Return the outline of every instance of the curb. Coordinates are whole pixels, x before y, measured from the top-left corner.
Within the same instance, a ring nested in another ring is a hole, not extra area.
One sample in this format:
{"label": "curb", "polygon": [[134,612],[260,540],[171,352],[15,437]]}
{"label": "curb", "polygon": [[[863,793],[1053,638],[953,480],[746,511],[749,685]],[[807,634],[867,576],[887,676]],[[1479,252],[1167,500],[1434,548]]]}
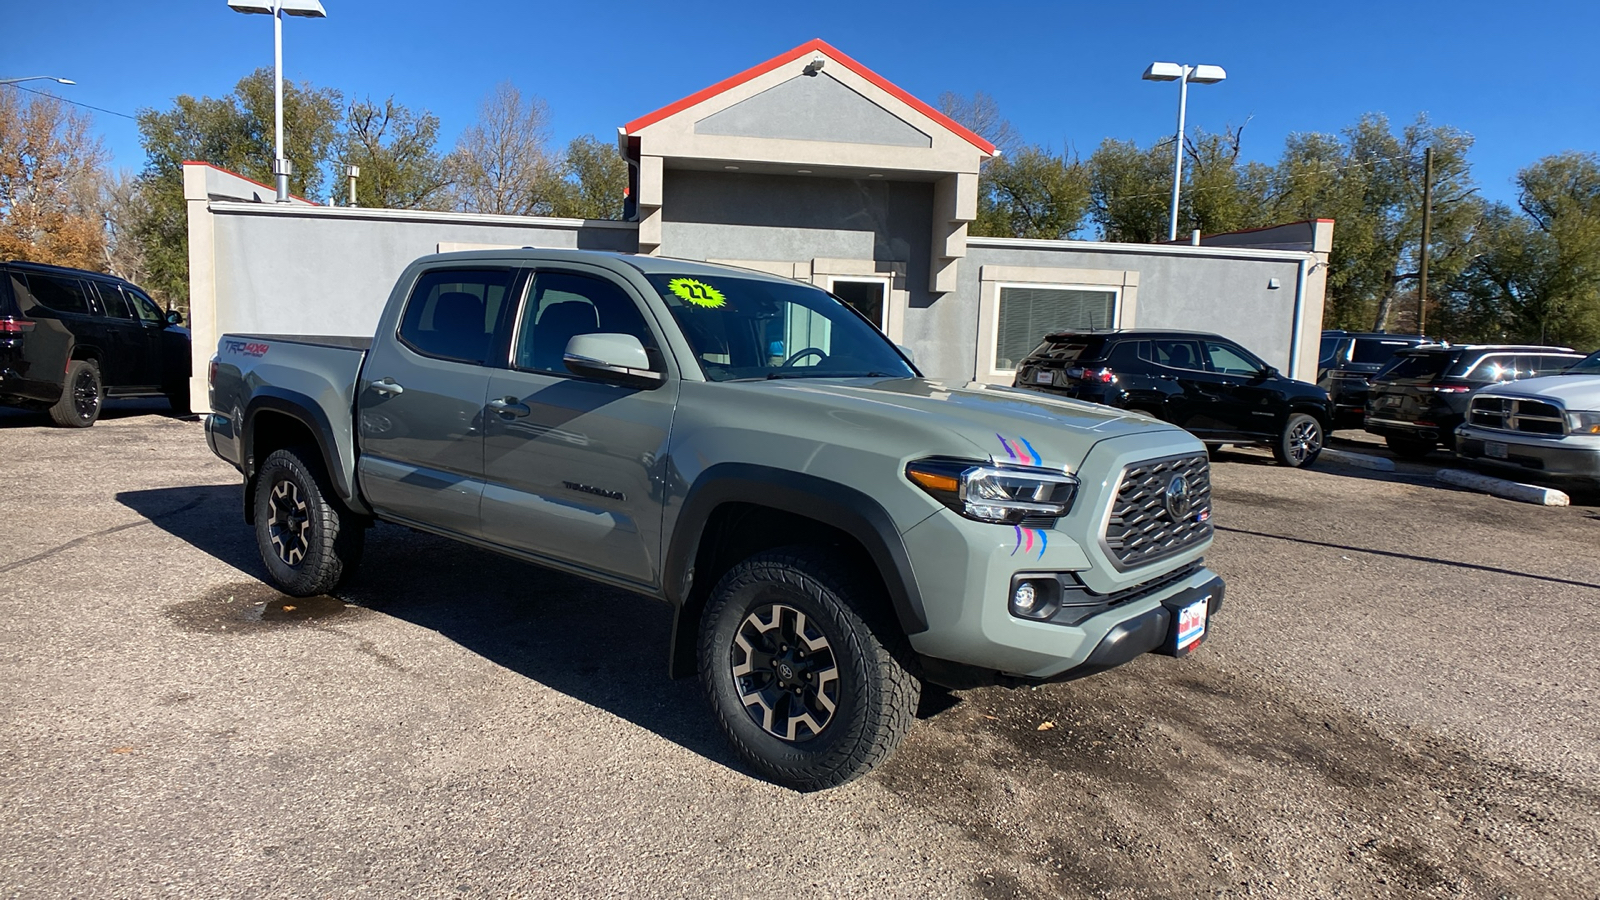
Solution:
{"label": "curb", "polygon": [[1355,453],[1324,447],[1321,452],[1321,458],[1341,464],[1383,472],[1395,472],[1395,465],[1392,459]]}
{"label": "curb", "polygon": [[1570,497],[1560,490],[1516,482],[1458,469],[1444,469],[1437,472],[1437,479],[1445,483],[1476,490],[1507,499],[1546,506],[1570,506]]}

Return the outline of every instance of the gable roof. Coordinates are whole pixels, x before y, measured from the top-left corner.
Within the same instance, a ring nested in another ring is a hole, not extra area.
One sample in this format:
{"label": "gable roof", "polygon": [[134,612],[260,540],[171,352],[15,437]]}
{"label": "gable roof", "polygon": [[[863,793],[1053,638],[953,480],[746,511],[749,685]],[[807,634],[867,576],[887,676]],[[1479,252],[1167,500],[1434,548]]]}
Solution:
{"label": "gable roof", "polygon": [[812,53],[822,53],[972,145],[989,157],[996,154],[995,146],[819,38],[806,43],[668,105],[628,122],[623,128],[625,134],[634,134],[647,127]]}

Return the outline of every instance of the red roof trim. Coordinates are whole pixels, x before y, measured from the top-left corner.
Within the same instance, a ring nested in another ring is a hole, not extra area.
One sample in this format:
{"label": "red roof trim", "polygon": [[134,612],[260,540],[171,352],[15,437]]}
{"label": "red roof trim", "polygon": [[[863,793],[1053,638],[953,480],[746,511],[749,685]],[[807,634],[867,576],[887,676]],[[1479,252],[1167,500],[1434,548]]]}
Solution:
{"label": "red roof trim", "polygon": [[813,40],[628,123],[624,127],[624,133],[631,134],[814,52],[821,52],[973,145],[991,157],[997,152],[992,144],[910,94],[821,39]]}
{"label": "red roof trim", "polygon": [[[182,165],[187,166],[192,165],[203,166],[246,181],[276,194],[276,188],[254,180],[240,174],[206,161],[192,160],[183,160]],[[313,206],[320,205],[296,195],[288,194],[292,198]]]}

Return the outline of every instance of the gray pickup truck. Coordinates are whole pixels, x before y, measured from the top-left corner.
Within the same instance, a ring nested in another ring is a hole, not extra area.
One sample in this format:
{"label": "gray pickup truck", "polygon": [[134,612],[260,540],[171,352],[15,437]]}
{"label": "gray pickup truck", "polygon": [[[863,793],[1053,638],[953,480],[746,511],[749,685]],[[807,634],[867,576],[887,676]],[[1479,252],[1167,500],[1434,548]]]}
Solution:
{"label": "gray pickup truck", "polygon": [[700,678],[720,726],[738,754],[767,779],[802,791],[828,788],[861,775],[889,756],[912,724],[924,681],[952,688],[1046,683],[1099,672],[1151,651],[1182,657],[1198,646],[1223,599],[1223,584],[1201,561],[1212,537],[1208,458],[1201,442],[1182,430],[1139,414],[1006,388],[950,387],[923,378],[908,357],[860,315],[822,289],[753,271],[645,256],[530,249],[430,255],[410,265],[394,287],[373,338],[225,334],[210,368],[208,444],[244,475],[244,508],[272,583],[301,597],[335,590],[356,568],[366,526],[385,520],[660,599],[675,608],[669,675]]}

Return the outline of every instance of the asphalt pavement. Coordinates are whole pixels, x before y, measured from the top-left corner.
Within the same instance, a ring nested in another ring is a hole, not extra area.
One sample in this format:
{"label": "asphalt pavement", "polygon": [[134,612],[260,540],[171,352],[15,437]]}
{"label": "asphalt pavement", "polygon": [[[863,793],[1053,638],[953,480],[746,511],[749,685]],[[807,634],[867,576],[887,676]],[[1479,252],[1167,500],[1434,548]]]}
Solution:
{"label": "asphalt pavement", "polygon": [[161,414],[159,403],[123,402],[90,430],[51,429],[42,417],[0,411],[0,896],[27,897],[434,897],[697,896],[1070,897],[1267,896],[1595,897],[1600,894],[1600,662],[1592,648],[1600,599],[1597,509],[1531,507],[1433,484],[1425,462],[1385,474],[1334,465],[1286,471],[1259,450],[1223,450],[1213,463],[1218,535],[1209,563],[1228,579],[1227,605],[1201,651],[1184,662],[1150,656],[1095,678],[1037,689],[931,693],[903,750],[874,775],[834,791],[802,796],[753,779],[724,747],[694,683],[665,679],[667,609],[650,601],[391,526],[374,529],[358,576],[336,597],[289,599],[264,586],[253,541],[240,516],[237,474],[207,451],[198,423]]}

